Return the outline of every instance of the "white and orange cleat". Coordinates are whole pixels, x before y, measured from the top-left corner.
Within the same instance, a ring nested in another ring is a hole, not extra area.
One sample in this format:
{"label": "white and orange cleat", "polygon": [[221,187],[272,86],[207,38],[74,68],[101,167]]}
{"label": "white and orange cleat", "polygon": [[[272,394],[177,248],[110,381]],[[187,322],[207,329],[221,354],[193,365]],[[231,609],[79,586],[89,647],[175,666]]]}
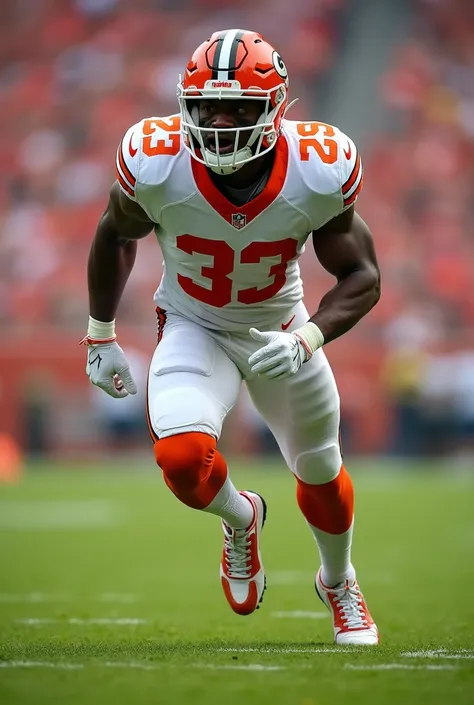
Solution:
{"label": "white and orange cleat", "polygon": [[259,548],[260,535],[266,516],[266,504],[261,496],[253,492],[243,491],[239,493],[243,495],[252,503],[254,511],[253,520],[247,529],[235,529],[230,527],[222,520],[222,525],[224,533],[224,545],[220,568],[221,581],[225,596],[233,611],[241,615],[248,615],[255,611],[263,600],[263,596],[266,586],[266,581]]}
{"label": "white and orange cleat", "polygon": [[380,641],[378,630],[371,616],[362,593],[356,580],[350,581],[348,580],[334,587],[327,587],[321,580],[321,568],[316,575],[315,584],[316,593],[332,613],[335,641],[339,645],[377,645]]}

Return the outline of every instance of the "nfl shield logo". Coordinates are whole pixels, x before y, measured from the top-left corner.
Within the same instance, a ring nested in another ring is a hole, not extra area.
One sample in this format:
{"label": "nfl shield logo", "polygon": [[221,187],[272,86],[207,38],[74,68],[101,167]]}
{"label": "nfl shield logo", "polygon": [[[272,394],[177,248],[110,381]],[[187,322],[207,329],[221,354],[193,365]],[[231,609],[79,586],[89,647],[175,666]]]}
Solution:
{"label": "nfl shield logo", "polygon": [[239,214],[232,214],[232,226],[239,230],[246,226],[246,216],[242,214],[238,213]]}

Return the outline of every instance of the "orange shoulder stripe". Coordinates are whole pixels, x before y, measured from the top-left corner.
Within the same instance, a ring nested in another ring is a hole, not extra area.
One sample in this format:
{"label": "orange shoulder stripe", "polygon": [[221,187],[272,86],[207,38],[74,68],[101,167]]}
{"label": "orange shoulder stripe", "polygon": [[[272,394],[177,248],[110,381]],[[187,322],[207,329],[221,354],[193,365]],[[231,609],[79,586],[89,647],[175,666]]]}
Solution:
{"label": "orange shoulder stripe", "polygon": [[127,165],[123,156],[123,151],[122,149],[123,145],[122,141],[118,148],[117,155],[119,164],[122,171],[125,177],[133,187],[136,183],[135,177],[131,173],[127,166]]}
{"label": "orange shoulder stripe", "polygon": [[363,175],[362,174],[359,184],[354,192],[349,197],[344,199],[344,206],[347,206],[353,203],[357,197],[363,185],[364,179]]}
{"label": "orange shoulder stripe", "polygon": [[135,198],[135,192],[124,179],[116,165],[116,176],[122,188],[134,198]]}
{"label": "orange shoulder stripe", "polygon": [[361,162],[360,157],[358,154],[357,157],[356,162],[350,176],[347,181],[343,184],[342,189],[342,193],[345,194],[349,191],[357,180],[361,167]]}

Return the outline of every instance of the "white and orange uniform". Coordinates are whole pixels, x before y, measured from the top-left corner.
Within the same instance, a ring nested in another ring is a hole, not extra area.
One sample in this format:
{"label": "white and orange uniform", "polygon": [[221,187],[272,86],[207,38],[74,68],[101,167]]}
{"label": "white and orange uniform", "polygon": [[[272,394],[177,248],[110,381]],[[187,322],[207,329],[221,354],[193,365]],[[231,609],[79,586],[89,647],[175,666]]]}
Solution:
{"label": "white and orange uniform", "polygon": [[246,360],[260,345],[247,334],[251,326],[263,330],[293,330],[308,320],[298,262],[308,236],[355,202],[363,182],[361,161],[353,142],[337,128],[317,122],[282,121],[282,132],[275,147],[275,162],[266,186],[257,197],[241,207],[231,204],[214,184],[206,167],[195,159],[182,147],[178,115],[144,120],[128,129],[117,151],[117,178],[124,193],[141,206],[156,227],[155,232],[164,257],[163,277],[154,297],[163,326],[150,369],[148,416],[153,435],[160,438],[188,431],[202,431],[218,438],[226,415],[236,400],[244,378],[252,399],[275,435],[289,467],[302,479],[316,484],[329,482],[340,471],[341,459],[338,439],[339,423],[339,399],[333,376],[322,349],[291,378],[272,382],[252,377]]}

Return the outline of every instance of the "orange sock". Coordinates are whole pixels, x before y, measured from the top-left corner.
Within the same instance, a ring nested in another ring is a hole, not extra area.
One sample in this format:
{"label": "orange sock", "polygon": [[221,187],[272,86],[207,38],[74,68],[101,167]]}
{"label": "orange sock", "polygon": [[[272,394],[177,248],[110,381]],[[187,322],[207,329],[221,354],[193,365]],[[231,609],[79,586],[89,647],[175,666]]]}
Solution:
{"label": "orange sock", "polygon": [[162,470],[165,482],[178,499],[188,506],[197,509],[203,509],[209,505],[223,486],[228,474],[227,465],[223,457],[216,448],[216,440],[208,434],[197,432],[189,432],[163,438],[155,442],[154,449],[156,461]]}
{"label": "orange sock", "polygon": [[344,466],[341,466],[340,472],[335,479],[328,483],[317,485],[307,484],[297,477],[297,500],[299,507],[309,524],[321,530],[331,534],[341,534],[347,531],[352,524],[354,509],[354,493],[352,481]]}
{"label": "orange sock", "polygon": [[342,465],[338,476],[330,482],[320,485],[310,485],[297,478],[297,498],[298,504],[309,525],[311,531],[317,543],[321,559],[322,577],[324,584],[331,586],[337,585],[348,579],[353,581],[355,574],[351,561],[351,550],[353,527],[354,499],[354,492],[351,478]]}

